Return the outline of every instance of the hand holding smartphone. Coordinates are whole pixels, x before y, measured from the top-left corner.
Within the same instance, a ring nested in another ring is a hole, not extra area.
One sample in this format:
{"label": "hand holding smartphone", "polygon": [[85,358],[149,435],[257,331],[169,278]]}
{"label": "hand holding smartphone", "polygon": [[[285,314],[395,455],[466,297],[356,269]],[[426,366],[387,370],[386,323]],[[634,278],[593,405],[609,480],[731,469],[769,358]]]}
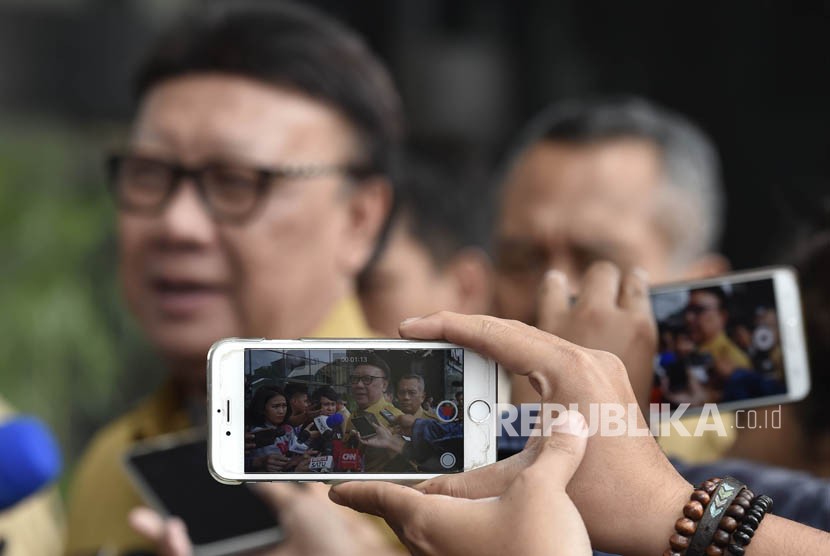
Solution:
{"label": "hand holding smartphone", "polygon": [[[707,279],[648,287],[645,278],[634,272],[621,273],[607,262],[589,267],[580,295],[569,300],[570,288],[564,276],[548,275],[541,296],[538,325],[542,329],[582,346],[614,353],[624,362],[642,411],[649,415],[649,403],[690,404],[687,414],[699,412],[705,404],[718,404],[721,410],[741,409],[796,401],[804,398],[809,390],[809,374],[799,291],[796,276],[790,268],[778,267],[739,272]],[[524,377],[513,377],[512,400],[516,403],[526,403],[538,398]]]}

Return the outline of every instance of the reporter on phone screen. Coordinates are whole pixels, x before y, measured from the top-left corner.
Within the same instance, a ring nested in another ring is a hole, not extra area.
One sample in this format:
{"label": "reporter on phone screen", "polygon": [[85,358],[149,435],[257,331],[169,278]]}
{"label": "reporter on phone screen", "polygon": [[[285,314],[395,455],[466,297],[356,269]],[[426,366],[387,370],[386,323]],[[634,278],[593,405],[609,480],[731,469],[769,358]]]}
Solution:
{"label": "reporter on phone screen", "polygon": [[287,394],[281,389],[274,386],[263,386],[256,391],[251,402],[252,426],[249,432],[274,431],[274,440],[267,444],[257,447],[245,455],[246,471],[259,471],[276,472],[291,471],[293,466],[297,465],[299,459],[290,457],[289,452],[290,447],[296,440],[296,435],[294,429],[289,423],[293,408],[289,404]]}
{"label": "reporter on phone screen", "polygon": [[[421,483],[415,488],[386,483],[354,482],[335,485],[329,495],[335,502],[383,517],[414,554],[503,554],[507,549],[524,554],[589,554],[591,544],[597,550],[634,556],[672,553],[667,549],[693,489],[675,470],[650,435],[589,435],[583,418],[568,410],[548,436],[533,436],[520,454],[483,468],[456,475],[447,475]],[[619,358],[607,352],[586,349],[524,324],[490,317],[440,313],[401,323],[401,337],[413,339],[448,340],[492,358],[513,373],[527,377],[544,403],[575,404],[584,411],[591,403],[635,404],[635,399],[625,368]],[[773,515],[767,515],[754,533],[751,550],[752,556],[814,554],[830,552],[830,535]],[[641,414],[637,424],[645,426]]]}

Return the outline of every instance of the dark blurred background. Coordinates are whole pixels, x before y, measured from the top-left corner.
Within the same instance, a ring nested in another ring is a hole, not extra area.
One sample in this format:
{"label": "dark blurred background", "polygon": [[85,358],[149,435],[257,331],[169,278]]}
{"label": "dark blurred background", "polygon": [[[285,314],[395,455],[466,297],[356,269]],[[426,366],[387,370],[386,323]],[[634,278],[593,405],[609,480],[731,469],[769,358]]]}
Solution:
{"label": "dark blurred background", "polygon": [[[520,125],[551,100],[605,93],[641,94],[689,116],[710,134],[722,155],[729,206],[722,250],[738,269],[785,261],[795,242],[829,222],[828,167],[830,16],[829,2],[791,5],[765,2],[718,3],[541,1],[451,0],[310,1],[358,29],[388,64],[403,94],[412,134],[450,164],[477,177],[493,172]],[[101,169],[102,152],[123,142],[133,109],[131,75],[141,54],[159,30],[183,11],[207,4],[204,0],[0,0],[0,378],[0,393],[20,409],[42,415],[56,428],[69,457],[75,456],[97,426],[155,387],[163,371],[122,308],[115,278],[113,220]]]}

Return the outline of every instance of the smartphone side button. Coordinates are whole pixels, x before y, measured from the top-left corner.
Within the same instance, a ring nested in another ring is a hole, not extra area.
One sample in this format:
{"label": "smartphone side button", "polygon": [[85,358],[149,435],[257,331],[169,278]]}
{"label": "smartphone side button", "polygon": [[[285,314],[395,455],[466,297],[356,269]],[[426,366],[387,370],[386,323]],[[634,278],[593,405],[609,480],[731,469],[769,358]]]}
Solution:
{"label": "smartphone side button", "polygon": [[476,423],[480,423],[484,422],[489,418],[491,410],[490,406],[485,400],[476,400],[469,405],[468,412],[469,418]]}

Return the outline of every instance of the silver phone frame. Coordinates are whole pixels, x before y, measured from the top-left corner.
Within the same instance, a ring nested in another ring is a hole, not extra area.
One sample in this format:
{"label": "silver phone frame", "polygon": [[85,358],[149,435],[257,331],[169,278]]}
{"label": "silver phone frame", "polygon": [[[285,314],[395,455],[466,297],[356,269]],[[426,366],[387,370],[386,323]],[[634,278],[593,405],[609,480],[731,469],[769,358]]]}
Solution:
{"label": "silver phone frame", "polygon": [[[132,462],[132,457],[160,451],[178,446],[182,444],[205,439],[206,427],[199,427],[179,432],[169,433],[141,441],[133,446],[123,455],[122,464],[129,479],[138,491],[141,497],[155,510],[164,516],[168,517],[172,515],[142,474]],[[205,544],[192,546],[193,556],[227,556],[244,551],[248,551],[268,548],[281,541],[285,538],[285,533],[282,527],[277,524],[273,527]],[[208,434],[208,454],[210,442]]]}
{"label": "silver phone frame", "polygon": [[[324,482],[348,480],[418,481],[441,475],[433,473],[244,473],[244,349],[251,349],[358,349],[464,349],[464,471],[473,469],[496,462],[497,376],[497,363],[473,351],[448,342],[389,339],[316,339],[278,340],[229,338],[215,342],[208,354],[207,380],[208,386],[208,466],[211,473],[218,481],[228,484],[258,481],[311,481]],[[490,408],[489,416],[481,422],[472,421],[468,412],[471,404],[482,399]],[[230,420],[227,412],[230,399]],[[229,457],[233,459],[229,466]]]}
{"label": "silver phone frame", "polygon": [[[729,411],[768,406],[799,401],[805,398],[810,390],[810,375],[803,322],[802,305],[796,270],[782,265],[757,269],[730,273],[711,278],[663,284],[650,287],[649,296],[678,290],[691,289],[772,279],[779,327],[779,341],[782,352],[787,393],[778,395],[725,402],[717,404],[719,411]],[[702,406],[690,406],[685,413],[692,415],[701,412]]]}

